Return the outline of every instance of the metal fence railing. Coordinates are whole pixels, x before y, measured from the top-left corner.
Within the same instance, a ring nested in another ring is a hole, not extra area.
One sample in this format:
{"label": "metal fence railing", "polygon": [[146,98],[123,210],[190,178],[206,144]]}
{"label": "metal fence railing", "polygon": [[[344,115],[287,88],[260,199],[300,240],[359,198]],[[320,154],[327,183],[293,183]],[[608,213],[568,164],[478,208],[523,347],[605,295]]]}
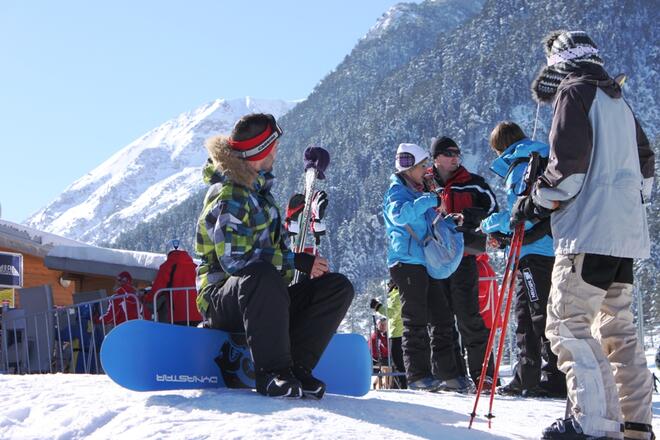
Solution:
{"label": "metal fence railing", "polygon": [[154,321],[161,322],[169,322],[170,324],[191,325],[197,325],[202,319],[197,310],[196,304],[197,292],[195,286],[187,287],[163,288],[155,292],[151,306],[151,311],[156,311],[153,315]]}
{"label": "metal fence railing", "polygon": [[[24,374],[37,373],[72,373],[95,374],[103,373],[99,355],[102,342],[109,331],[115,326],[129,319],[144,319],[143,305],[139,295],[131,294],[115,295],[68,306],[60,306],[46,311],[27,314],[24,309],[15,309],[3,308],[0,323],[0,373]],[[161,289],[154,295],[153,306],[160,302],[165,305],[167,313],[162,321],[183,325],[196,325],[200,319],[195,306],[196,292],[194,287]],[[154,313],[152,320],[159,321],[158,313]]]}
{"label": "metal fence railing", "polygon": [[[136,294],[125,294],[53,309],[27,315],[23,309],[3,309],[0,342],[0,371],[19,374],[34,373],[76,372],[89,374],[102,372],[98,356],[101,342],[111,327],[118,324],[114,314],[105,322],[100,319],[104,312],[112,309],[112,304],[126,303],[130,299],[136,304],[140,304]],[[138,318],[143,317],[138,309]]]}

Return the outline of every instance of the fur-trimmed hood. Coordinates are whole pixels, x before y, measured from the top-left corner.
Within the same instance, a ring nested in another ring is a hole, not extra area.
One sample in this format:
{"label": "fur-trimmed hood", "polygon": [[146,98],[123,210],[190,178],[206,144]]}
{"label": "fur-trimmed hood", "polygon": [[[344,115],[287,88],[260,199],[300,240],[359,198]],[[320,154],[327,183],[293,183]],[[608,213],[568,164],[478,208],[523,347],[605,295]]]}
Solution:
{"label": "fur-trimmed hood", "polygon": [[[205,144],[213,167],[211,175],[220,173],[224,178],[252,190],[258,175],[258,172],[249,166],[248,162],[233,154],[228,142],[228,137],[220,135],[209,138]],[[204,176],[206,182],[208,173],[205,168]],[[214,183],[210,175],[207,183]]]}

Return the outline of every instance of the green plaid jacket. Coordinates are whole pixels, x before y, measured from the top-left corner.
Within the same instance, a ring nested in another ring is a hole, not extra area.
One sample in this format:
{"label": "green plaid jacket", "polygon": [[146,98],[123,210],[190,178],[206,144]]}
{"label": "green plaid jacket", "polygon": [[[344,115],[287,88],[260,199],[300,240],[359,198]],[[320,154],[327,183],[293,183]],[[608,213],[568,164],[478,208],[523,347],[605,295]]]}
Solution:
{"label": "green plaid jacket", "polygon": [[291,281],[294,269],[294,254],[288,247],[279,210],[270,191],[275,177],[269,173],[260,173],[252,189],[234,183],[219,172],[209,162],[204,170],[204,180],[211,185],[205,197],[203,208],[197,223],[195,251],[202,261],[197,270],[197,305],[200,312],[205,317],[209,302],[208,294],[212,287],[221,285],[233,274],[250,264],[258,261],[269,262],[280,271],[287,285]]}

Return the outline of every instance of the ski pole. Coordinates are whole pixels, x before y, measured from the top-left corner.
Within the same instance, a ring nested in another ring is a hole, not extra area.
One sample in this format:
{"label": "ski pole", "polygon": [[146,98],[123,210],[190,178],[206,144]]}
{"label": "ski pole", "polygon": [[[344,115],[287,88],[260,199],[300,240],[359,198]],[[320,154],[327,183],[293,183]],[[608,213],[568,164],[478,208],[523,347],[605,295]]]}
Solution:
{"label": "ski pole", "polygon": [[492,408],[496,387],[500,364],[504,350],[504,344],[510,311],[516,280],[516,276],[515,275],[518,269],[520,254],[524,236],[524,222],[516,227],[517,242],[514,257],[514,264],[512,274],[508,288],[506,305],[503,319],[501,335],[498,346],[496,363],[495,363],[493,375],[493,380],[489,402],[489,410],[487,415],[489,428],[491,428],[491,423],[494,416],[492,413]]}
{"label": "ski pole", "polygon": [[470,429],[476,415],[476,411],[486,375],[482,373],[486,371],[495,337],[497,331],[498,323],[502,321],[501,312],[502,303],[504,298],[505,290],[509,278],[511,266],[517,245],[518,245],[518,234],[514,233],[507,258],[503,278],[495,308],[496,316],[490,331],[481,370],[482,374],[480,375],[479,382],[477,387],[475,400],[468,429]]}

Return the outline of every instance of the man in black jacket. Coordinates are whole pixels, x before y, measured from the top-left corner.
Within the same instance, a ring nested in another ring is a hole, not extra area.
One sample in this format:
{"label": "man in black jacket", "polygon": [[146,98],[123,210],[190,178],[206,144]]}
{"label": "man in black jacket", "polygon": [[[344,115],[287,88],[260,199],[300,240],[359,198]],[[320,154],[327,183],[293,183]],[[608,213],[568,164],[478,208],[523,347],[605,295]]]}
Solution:
{"label": "man in black jacket", "polygon": [[[457,144],[449,137],[441,137],[433,142],[431,149],[434,164],[428,171],[426,181],[428,189],[441,193],[442,203],[440,209],[445,214],[459,214],[463,216],[463,223],[461,227],[464,236],[465,254],[455,272],[448,278],[441,281],[442,289],[455,313],[462,344],[467,351],[469,372],[472,380],[478,383],[485,354],[489,333],[479,312],[478,293],[478,273],[475,255],[485,252],[486,236],[477,230],[482,219],[498,210],[495,195],[482,177],[468,172],[461,164],[461,152]],[[493,364],[491,356],[484,381],[484,390],[489,390],[492,384]],[[461,353],[458,360],[464,371],[464,360]]]}

